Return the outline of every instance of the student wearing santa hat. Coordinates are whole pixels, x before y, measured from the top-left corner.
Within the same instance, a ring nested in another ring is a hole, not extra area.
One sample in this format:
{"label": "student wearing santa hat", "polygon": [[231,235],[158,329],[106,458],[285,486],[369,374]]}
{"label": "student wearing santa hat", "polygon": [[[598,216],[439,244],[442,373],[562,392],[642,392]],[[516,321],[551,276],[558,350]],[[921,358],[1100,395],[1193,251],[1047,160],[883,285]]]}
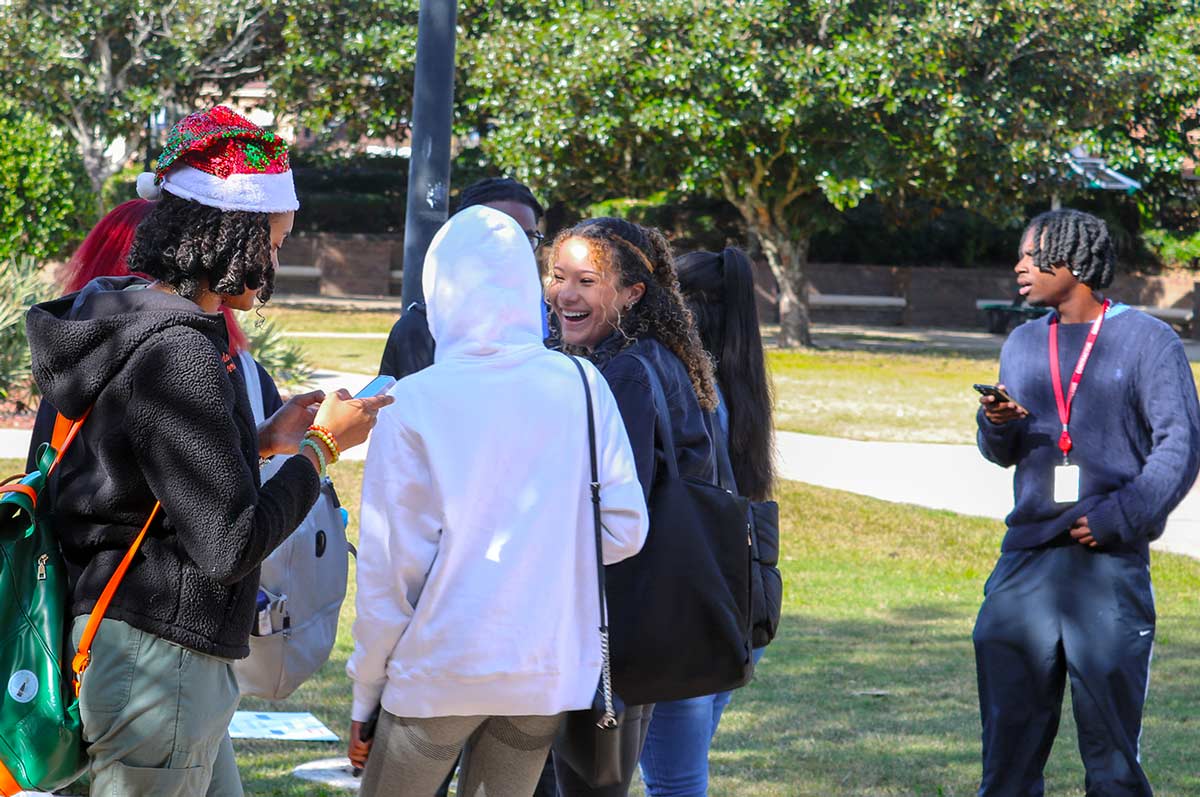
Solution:
{"label": "student wearing santa hat", "polygon": [[[237,359],[231,357],[222,306],[243,310],[270,297],[278,253],[298,206],[284,142],[224,107],[186,117],[172,131],[155,173],[139,178],[139,193],[157,204],[139,228],[127,258],[129,270],[150,276],[93,279],[81,292],[33,307],[26,318],[35,378],[43,394],[66,418],[87,418],[59,468],[54,487],[54,525],[73,578],[73,643],[79,646],[93,613],[99,618],[79,696],[93,794],[148,795],[242,795],[227,728],[239,698],[231,660],[247,656],[261,561],[303,520],[319,493],[319,474],[345,449],[363,442],[389,396],[353,401],[344,391],[325,397],[319,391],[295,398],[256,429]],[[104,613],[100,595],[144,524],[145,537]],[[260,456],[288,456],[278,474],[264,485],[258,476]]]}

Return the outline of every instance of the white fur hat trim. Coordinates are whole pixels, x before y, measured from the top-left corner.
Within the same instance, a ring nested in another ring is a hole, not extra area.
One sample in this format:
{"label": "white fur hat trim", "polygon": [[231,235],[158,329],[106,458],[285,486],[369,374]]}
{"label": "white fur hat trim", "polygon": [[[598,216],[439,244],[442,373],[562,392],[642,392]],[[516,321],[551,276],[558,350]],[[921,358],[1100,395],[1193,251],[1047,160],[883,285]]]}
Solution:
{"label": "white fur hat trim", "polygon": [[[180,197],[196,201],[204,205],[228,211],[244,211],[268,213],[278,213],[298,210],[299,206],[291,170],[280,173],[233,174],[224,179],[184,164],[179,164],[172,167],[162,179],[161,189]],[[139,194],[141,181],[139,177]]]}

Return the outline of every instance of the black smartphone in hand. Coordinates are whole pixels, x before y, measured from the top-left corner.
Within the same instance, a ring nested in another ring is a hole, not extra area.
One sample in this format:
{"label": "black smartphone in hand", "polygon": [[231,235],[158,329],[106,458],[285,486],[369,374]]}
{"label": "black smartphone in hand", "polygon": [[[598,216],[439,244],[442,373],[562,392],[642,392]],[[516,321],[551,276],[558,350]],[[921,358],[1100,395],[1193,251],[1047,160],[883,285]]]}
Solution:
{"label": "black smartphone in hand", "polygon": [[[381,706],[377,706],[360,728],[359,741],[366,742],[373,740],[381,710]],[[352,767],[352,773],[353,777],[361,777],[364,770],[357,767]]]}
{"label": "black smartphone in hand", "polygon": [[1009,402],[1016,403],[1015,401],[1007,392],[995,385],[977,383],[972,387],[983,396],[991,396],[996,404]]}

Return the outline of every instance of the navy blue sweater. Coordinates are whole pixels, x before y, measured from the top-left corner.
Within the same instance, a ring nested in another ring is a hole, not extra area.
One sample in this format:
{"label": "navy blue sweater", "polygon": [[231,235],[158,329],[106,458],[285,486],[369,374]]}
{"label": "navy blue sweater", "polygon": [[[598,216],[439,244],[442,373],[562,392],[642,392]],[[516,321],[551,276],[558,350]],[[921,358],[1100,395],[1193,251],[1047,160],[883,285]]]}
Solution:
{"label": "navy blue sweater", "polygon": [[[1167,517],[1191,487],[1200,468],[1200,410],[1195,383],[1180,339],[1168,325],[1122,304],[1110,308],[1074,400],[1070,416],[1071,463],[1080,466],[1080,501],[1064,505],[1053,501],[1054,468],[1063,460],[1057,443],[1061,429],[1048,363],[1049,315],[1015,328],[1002,349],[999,380],[1031,415],[1004,425],[993,424],[978,412],[978,446],[986,458],[1002,466],[1016,465],[1014,480],[1015,507],[1008,518],[1003,550],[1026,549],[1070,541],[1067,531],[1074,521],[1086,515],[1094,538],[1104,550],[1136,552],[1148,560],[1148,542],[1162,535]],[[1064,393],[1090,328],[1091,323],[1059,324],[1059,359]]]}

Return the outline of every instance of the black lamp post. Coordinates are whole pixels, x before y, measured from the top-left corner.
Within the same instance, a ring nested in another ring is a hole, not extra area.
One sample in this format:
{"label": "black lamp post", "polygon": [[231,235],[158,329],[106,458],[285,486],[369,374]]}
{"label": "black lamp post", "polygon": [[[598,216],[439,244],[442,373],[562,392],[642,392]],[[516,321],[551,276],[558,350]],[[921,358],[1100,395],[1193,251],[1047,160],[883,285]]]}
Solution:
{"label": "black lamp post", "polygon": [[404,307],[423,298],[421,279],[424,258],[432,237],[447,218],[450,181],[450,156],[454,82],[456,23],[456,0],[420,0],[411,137],[411,149],[405,227],[402,296]]}

